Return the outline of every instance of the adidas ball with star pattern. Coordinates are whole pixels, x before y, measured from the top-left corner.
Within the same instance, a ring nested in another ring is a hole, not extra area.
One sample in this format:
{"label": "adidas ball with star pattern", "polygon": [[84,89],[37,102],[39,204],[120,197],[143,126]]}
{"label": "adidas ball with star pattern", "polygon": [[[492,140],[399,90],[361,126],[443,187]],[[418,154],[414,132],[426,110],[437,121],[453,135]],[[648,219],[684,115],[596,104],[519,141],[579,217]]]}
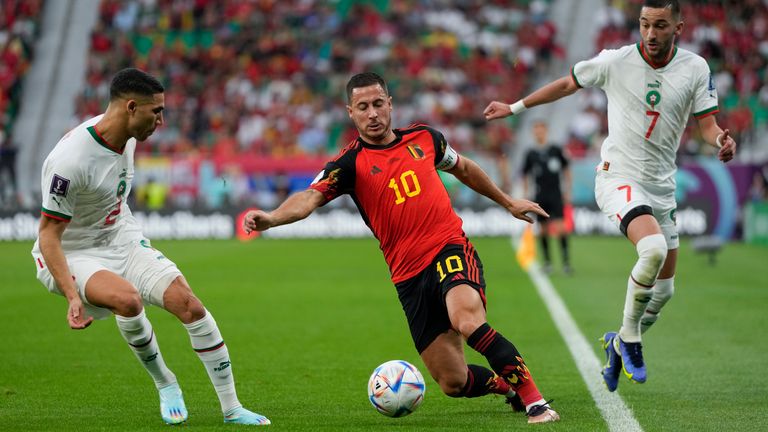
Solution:
{"label": "adidas ball with star pattern", "polygon": [[424,399],[425,383],[421,374],[415,366],[403,360],[393,360],[384,363],[375,369],[368,382],[368,393],[371,404],[382,414],[391,417],[400,417],[408,415],[417,409]]}

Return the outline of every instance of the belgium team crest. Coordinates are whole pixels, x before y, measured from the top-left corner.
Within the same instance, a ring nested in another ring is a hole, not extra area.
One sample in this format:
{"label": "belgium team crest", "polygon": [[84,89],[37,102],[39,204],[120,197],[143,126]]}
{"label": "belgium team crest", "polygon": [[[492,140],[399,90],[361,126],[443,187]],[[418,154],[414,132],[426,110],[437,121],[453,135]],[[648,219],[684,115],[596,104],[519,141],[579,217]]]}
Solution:
{"label": "belgium team crest", "polygon": [[416,160],[420,160],[424,158],[425,154],[418,144],[413,144],[415,145],[409,145],[407,146],[407,150],[412,157]]}

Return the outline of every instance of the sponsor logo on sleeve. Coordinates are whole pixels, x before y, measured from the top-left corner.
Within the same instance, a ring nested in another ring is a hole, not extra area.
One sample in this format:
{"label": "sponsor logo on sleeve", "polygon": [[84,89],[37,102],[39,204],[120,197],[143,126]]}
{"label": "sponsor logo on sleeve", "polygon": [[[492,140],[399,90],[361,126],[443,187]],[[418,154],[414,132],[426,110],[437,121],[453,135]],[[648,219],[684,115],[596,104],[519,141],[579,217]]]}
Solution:
{"label": "sponsor logo on sleeve", "polygon": [[70,182],[70,180],[56,174],[54,174],[50,188],[49,193],[52,194],[61,196],[66,197],[68,189]]}
{"label": "sponsor logo on sleeve", "polygon": [[339,180],[339,177],[341,169],[337,168],[328,173],[328,174],[325,178],[325,170],[321,171],[311,184],[311,185],[320,184],[326,184],[329,186],[333,186],[337,184]]}
{"label": "sponsor logo on sleeve", "polygon": [[325,170],[321,170],[311,183],[313,185],[319,181],[321,179],[322,179],[325,173]]}

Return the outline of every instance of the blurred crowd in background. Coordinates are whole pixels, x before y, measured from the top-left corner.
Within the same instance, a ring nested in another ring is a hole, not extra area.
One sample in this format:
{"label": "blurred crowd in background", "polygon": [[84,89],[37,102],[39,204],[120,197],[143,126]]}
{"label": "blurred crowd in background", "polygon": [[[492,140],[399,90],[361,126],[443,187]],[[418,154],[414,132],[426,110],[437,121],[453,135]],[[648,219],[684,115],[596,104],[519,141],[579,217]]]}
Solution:
{"label": "blurred crowd in background", "polygon": [[[197,191],[177,187],[168,194],[177,206],[188,206],[200,192],[207,206],[219,206],[224,201],[270,207],[293,189],[304,188],[323,162],[304,163],[309,179],[294,175],[302,161],[323,161],[357,136],[345,108],[345,86],[353,71],[374,70],[386,78],[395,106],[393,126],[403,127],[415,122],[426,123],[444,132],[451,144],[461,152],[480,153],[502,159],[514,141],[513,131],[504,123],[486,124],[481,113],[488,101],[502,94],[512,99],[522,97],[532,78],[563,52],[555,43],[556,27],[547,18],[548,1],[515,2],[475,0],[461,1],[250,1],[102,1],[99,22],[93,34],[86,88],[77,101],[78,121],[103,112],[110,76],[122,67],[134,66],[156,73],[166,86],[166,124],[138,151],[153,155],[178,155],[216,161],[217,172],[227,178],[226,183],[205,167],[198,173],[212,181]],[[269,161],[269,167],[254,161],[258,158]],[[267,169],[247,169],[249,165]]]}
{"label": "blurred crowd in background", "polygon": [[42,0],[0,0],[0,144],[5,143],[5,137],[10,134],[13,123],[18,113],[21,96],[22,79],[30,65],[31,61],[41,13]]}
{"label": "blurred crowd in background", "polygon": [[[137,150],[139,161],[155,155],[173,162],[148,162],[136,180],[138,205],[162,209],[169,199],[174,207],[191,207],[202,193],[207,208],[226,204],[271,206],[293,189],[306,187],[306,178],[288,175],[295,170],[309,174],[357,135],[346,113],[344,86],[353,72],[372,70],[386,77],[395,107],[393,127],[403,127],[414,122],[426,123],[444,132],[450,143],[460,152],[500,161],[499,168],[515,144],[515,121],[486,123],[481,112],[491,99],[516,100],[531,90],[537,76],[562,76],[570,65],[563,64],[564,49],[557,44],[557,27],[549,17],[550,0],[332,0],[102,0],[92,37],[85,87],[77,98],[73,125],[105,111],[111,75],[125,67],[138,67],[158,76],[166,87],[165,125]],[[723,1],[684,1],[685,30],[679,44],[708,58],[720,97],[719,123],[728,127],[739,142],[748,145],[768,129],[768,7],[763,0]],[[29,62],[41,0],[0,0],[2,63],[0,69],[2,128],[7,132],[18,109],[19,82]],[[604,94],[588,89],[577,94],[584,108],[571,121],[565,153],[574,160],[595,155],[607,130]],[[595,14],[600,29],[594,52],[638,41],[639,0],[615,0]],[[696,128],[689,128],[681,146],[681,155],[711,152],[696,139]]]}
{"label": "blurred crowd in background", "polygon": [[459,150],[486,149],[493,151],[510,143],[510,129],[501,124],[488,127],[482,119],[482,110],[489,100],[501,94],[511,99],[521,96],[529,86],[528,78],[560,52],[554,41],[556,29],[546,16],[546,2],[462,1],[238,1],[234,0],[146,1],[105,0],[101,5],[99,23],[93,34],[93,47],[88,70],[88,85],[78,102],[78,114],[81,119],[103,112],[109,77],[121,67],[134,66],[155,72],[167,86],[168,124],[141,150],[161,155],[193,149],[216,154],[242,153],[276,157],[333,154],[356,135],[346,113],[344,87],[353,71],[373,70],[386,77],[396,106],[394,126],[423,122],[442,129]]}
{"label": "blurred crowd in background", "polygon": [[19,112],[21,99],[22,80],[32,61],[35,40],[38,33],[43,0],[0,0],[0,203],[14,203],[13,195],[16,187],[16,163],[17,145],[12,138],[13,124]]}

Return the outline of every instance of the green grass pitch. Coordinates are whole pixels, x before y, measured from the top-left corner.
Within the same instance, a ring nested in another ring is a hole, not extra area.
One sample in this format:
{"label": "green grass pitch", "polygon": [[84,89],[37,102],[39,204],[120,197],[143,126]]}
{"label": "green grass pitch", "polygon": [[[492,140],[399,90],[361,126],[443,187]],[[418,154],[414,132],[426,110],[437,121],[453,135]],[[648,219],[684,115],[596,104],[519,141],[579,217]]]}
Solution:
{"label": "green grass pitch", "polygon": [[[231,353],[240,400],[248,407],[271,418],[273,431],[442,431],[449,430],[478,431],[526,430],[599,431],[608,430],[534,286],[517,265],[508,238],[478,238],[473,240],[483,261],[488,284],[489,322],[519,347],[546,398],[553,398],[563,421],[554,425],[528,426],[523,415],[510,412],[500,397],[452,399],[442,395],[413,348],[404,317],[381,254],[374,240],[338,240],[168,241],[152,243],[178,264],[193,288],[217,320]],[[680,255],[675,295],[657,324],[644,338],[649,382],[634,386],[622,377],[619,392],[645,431],[747,431],[768,429],[768,271],[768,249],[740,244],[727,244],[713,268],[684,241]],[[123,341],[112,319],[97,322],[84,332],[67,329],[65,299],[48,294],[35,278],[29,243],[0,243],[0,310],[4,316],[0,351],[0,431],[114,431],[169,430],[160,418],[155,388]],[[597,337],[619,325],[627,275],[636,253],[625,239],[581,237],[571,239],[575,276],[552,275],[553,283],[599,356]],[[223,424],[216,396],[182,326],[168,313],[151,306],[148,311],[166,361],[181,382],[190,416],[184,430],[241,430],[245,428]],[[367,401],[366,384],[373,367],[391,358],[412,361],[427,378],[425,403],[411,416],[394,420],[378,414]],[[469,361],[485,364],[481,357],[469,349]]]}

